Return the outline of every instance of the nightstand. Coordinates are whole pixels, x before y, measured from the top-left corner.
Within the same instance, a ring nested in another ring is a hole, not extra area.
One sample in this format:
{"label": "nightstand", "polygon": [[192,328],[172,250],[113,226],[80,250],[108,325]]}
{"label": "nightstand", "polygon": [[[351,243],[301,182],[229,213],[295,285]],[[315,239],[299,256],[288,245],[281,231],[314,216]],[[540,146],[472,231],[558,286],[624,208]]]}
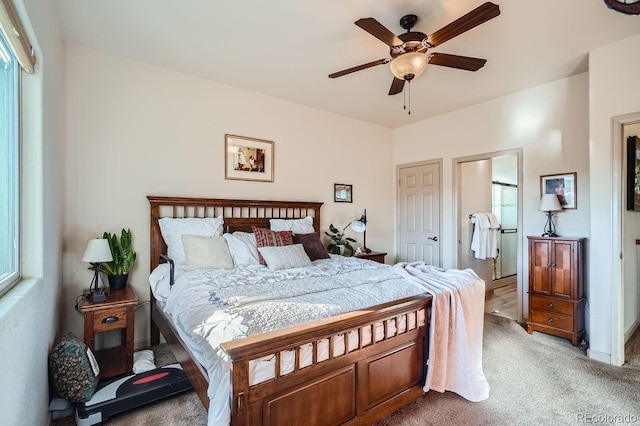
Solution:
{"label": "nightstand", "polygon": [[[106,301],[94,303],[84,297],[79,307],[80,311],[84,316],[84,342],[93,352],[100,368],[100,377],[104,378],[131,373],[133,365],[133,353],[135,308],[138,302],[138,298],[131,286],[127,286],[123,289],[117,290],[108,290]],[[120,329],[121,337],[120,346],[95,351],[94,340],[96,334]]]}
{"label": "nightstand", "polygon": [[366,259],[374,261],[381,263],[385,263],[385,257],[387,253],[385,252],[378,252],[372,251],[366,254],[356,255],[356,257],[364,259]]}

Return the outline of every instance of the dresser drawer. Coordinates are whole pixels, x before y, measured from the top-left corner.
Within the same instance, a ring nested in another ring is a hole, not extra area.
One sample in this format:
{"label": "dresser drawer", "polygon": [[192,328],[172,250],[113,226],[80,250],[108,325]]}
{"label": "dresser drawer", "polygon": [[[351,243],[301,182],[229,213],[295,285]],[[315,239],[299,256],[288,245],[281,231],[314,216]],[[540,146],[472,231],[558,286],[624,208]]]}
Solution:
{"label": "dresser drawer", "polygon": [[118,308],[100,311],[94,313],[93,327],[95,333],[126,328],[127,316],[126,308]]}
{"label": "dresser drawer", "polygon": [[531,309],[541,310],[568,315],[574,315],[574,304],[570,302],[547,297],[535,296],[531,296]]}
{"label": "dresser drawer", "polygon": [[532,309],[529,321],[530,322],[542,325],[544,325],[568,331],[574,331],[574,317],[550,312]]}

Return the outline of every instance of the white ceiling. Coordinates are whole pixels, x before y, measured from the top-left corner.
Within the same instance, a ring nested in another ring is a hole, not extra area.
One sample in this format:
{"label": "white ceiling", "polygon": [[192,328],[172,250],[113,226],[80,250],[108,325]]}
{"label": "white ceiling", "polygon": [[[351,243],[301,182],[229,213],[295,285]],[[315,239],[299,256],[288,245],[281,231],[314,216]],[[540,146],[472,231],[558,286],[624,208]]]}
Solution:
{"label": "white ceiling", "polygon": [[412,13],[420,17],[413,30],[429,34],[482,4],[483,0],[322,0],[316,1],[280,0],[56,0],[62,30],[67,41],[277,98],[394,128],[588,70],[588,51],[640,33],[640,16],[628,16],[608,9],[602,0],[493,0],[500,6],[501,15],[437,47],[433,51],[487,59],[487,64],[476,73],[432,65],[411,84],[411,116],[403,108],[403,94],[387,96],[393,75],[385,64],[335,79],[328,79],[327,74],[390,56],[386,45],[354,24],[358,18],[373,17],[397,35],[405,31],[398,25],[401,16]]}

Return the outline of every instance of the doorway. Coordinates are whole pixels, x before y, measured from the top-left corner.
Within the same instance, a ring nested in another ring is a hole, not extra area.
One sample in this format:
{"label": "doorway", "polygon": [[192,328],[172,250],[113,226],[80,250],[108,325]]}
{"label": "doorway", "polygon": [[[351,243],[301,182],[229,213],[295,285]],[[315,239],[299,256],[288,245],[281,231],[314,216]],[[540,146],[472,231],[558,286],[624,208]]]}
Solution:
{"label": "doorway", "polygon": [[[516,149],[454,159],[454,171],[456,210],[457,254],[457,268],[471,268],[486,282],[485,312],[522,322],[523,297],[527,295],[522,283],[522,247],[520,231],[521,225],[521,179],[522,149]],[[484,258],[472,250],[471,245],[476,227],[475,221],[478,213],[492,213],[499,223],[499,229],[491,235],[497,250]]]}
{"label": "doorway", "polygon": [[621,206],[623,210],[621,220],[622,234],[622,286],[623,300],[621,308],[624,334],[625,357],[624,362],[626,363],[627,347],[630,340],[635,335],[634,341],[638,340],[638,333],[640,333],[640,289],[638,283],[638,253],[640,249],[637,237],[640,231],[640,208],[637,195],[638,187],[634,185],[634,177],[640,174],[638,163],[640,159],[640,122],[625,123],[622,128],[622,140],[615,143],[622,143],[622,174]]}

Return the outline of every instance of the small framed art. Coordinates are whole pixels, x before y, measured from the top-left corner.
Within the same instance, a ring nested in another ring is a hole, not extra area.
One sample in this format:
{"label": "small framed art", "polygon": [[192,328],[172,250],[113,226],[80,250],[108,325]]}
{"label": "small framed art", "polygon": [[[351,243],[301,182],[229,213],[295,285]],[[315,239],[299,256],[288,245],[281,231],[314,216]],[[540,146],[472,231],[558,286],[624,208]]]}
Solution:
{"label": "small framed art", "polygon": [[563,209],[577,209],[577,187],[576,172],[568,173],[553,175],[545,175],[540,177],[541,183],[541,195],[548,194],[554,194],[558,196],[558,199]]}
{"label": "small framed art", "polygon": [[342,184],[337,184],[337,182],[334,186],[334,202],[341,202],[352,203],[352,185]]}
{"label": "small framed art", "polygon": [[629,136],[627,140],[627,162],[626,166],[627,176],[626,188],[627,196],[627,210],[634,211],[640,211],[640,139],[636,136]]}
{"label": "small framed art", "polygon": [[238,180],[270,182],[274,182],[274,143],[271,141],[228,134],[225,134],[225,179]]}

